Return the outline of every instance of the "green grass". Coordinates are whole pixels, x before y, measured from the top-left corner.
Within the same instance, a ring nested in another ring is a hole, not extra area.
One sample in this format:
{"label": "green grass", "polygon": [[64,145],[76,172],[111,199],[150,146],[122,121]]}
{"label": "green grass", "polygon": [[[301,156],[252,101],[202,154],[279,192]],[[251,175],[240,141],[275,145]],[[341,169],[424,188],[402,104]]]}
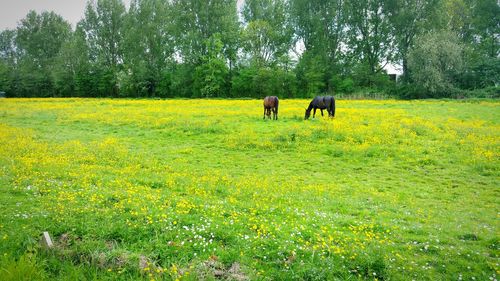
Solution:
{"label": "green grass", "polygon": [[[480,280],[497,279],[499,273],[499,200],[500,102],[493,100],[445,101],[337,101],[337,117],[332,120],[318,114],[314,120],[303,121],[306,100],[281,100],[279,121],[262,120],[262,103],[256,100],[166,100],[48,99],[6,99],[0,101],[0,276],[8,280],[124,280],[137,279],[176,280],[355,280],[359,279],[398,280]],[[49,231],[55,243],[54,249],[45,249],[38,243],[43,231]]]}

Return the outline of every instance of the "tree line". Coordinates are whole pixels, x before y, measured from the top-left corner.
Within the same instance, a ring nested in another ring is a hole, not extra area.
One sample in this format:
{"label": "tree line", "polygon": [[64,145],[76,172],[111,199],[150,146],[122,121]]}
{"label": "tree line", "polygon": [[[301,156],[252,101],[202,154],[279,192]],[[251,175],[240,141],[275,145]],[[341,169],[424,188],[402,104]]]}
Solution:
{"label": "tree line", "polygon": [[[357,92],[380,93],[405,98],[430,98],[468,96],[498,97],[500,73],[500,7],[496,0],[248,0],[239,5],[236,0],[132,0],[128,11],[121,0],[88,1],[82,20],[73,28],[65,19],[53,12],[29,12],[14,30],[3,30],[0,34],[0,89],[10,97],[260,97],[274,95],[287,98],[306,97],[323,93],[348,94]],[[396,81],[386,73],[385,66],[390,64],[401,65],[403,74]]]}

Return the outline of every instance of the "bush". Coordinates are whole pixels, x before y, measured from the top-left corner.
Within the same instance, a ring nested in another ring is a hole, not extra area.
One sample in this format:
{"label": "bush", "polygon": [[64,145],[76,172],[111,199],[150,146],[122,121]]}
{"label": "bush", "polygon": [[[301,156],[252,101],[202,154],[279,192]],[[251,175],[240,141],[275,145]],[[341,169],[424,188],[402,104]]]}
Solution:
{"label": "bush", "polygon": [[457,35],[448,31],[438,31],[425,34],[416,39],[415,47],[410,51],[408,61],[408,66],[411,72],[411,78],[415,86],[408,94],[412,95],[416,98],[423,98],[430,97],[434,98],[451,97],[457,90],[455,78],[460,71],[463,65],[463,47]]}

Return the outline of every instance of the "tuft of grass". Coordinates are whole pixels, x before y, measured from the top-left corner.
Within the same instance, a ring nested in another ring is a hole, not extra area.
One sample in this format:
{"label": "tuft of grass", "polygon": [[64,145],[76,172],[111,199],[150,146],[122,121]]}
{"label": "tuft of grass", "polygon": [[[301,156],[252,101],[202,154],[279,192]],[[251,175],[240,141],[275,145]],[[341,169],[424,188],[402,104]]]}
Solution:
{"label": "tuft of grass", "polygon": [[28,281],[35,280],[48,280],[48,276],[44,269],[44,264],[38,259],[34,256],[30,254],[24,254],[18,258],[14,258],[8,255],[4,255],[4,256],[0,258],[0,269],[1,279],[7,281],[20,281],[24,280]]}

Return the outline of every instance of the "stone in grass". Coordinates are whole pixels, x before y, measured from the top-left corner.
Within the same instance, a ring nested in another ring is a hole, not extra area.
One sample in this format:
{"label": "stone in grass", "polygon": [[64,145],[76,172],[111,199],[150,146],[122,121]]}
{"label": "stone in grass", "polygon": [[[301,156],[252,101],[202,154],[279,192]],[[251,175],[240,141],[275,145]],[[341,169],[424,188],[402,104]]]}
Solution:
{"label": "stone in grass", "polygon": [[146,256],[142,255],[140,255],[139,260],[139,267],[141,271],[144,271],[146,267],[147,269],[149,266],[149,262]]}
{"label": "stone in grass", "polygon": [[54,245],[48,232],[46,231],[44,231],[42,236],[41,243],[42,246],[48,249],[52,248]]}
{"label": "stone in grass", "polygon": [[248,278],[242,271],[239,263],[235,262],[234,262],[228,271],[230,275],[231,279],[242,281],[248,280]]}
{"label": "stone in grass", "polygon": [[164,271],[162,267],[158,266],[153,262],[143,255],[140,255],[139,260],[139,269],[140,269],[142,273],[151,272],[159,273],[163,273]]}
{"label": "stone in grass", "polygon": [[230,268],[226,268],[222,263],[218,262],[218,257],[214,256],[211,256],[210,259],[205,262],[204,266],[210,270],[214,277],[221,279],[233,280],[242,281],[249,280],[249,278],[242,272],[240,264],[236,262],[233,263]]}

